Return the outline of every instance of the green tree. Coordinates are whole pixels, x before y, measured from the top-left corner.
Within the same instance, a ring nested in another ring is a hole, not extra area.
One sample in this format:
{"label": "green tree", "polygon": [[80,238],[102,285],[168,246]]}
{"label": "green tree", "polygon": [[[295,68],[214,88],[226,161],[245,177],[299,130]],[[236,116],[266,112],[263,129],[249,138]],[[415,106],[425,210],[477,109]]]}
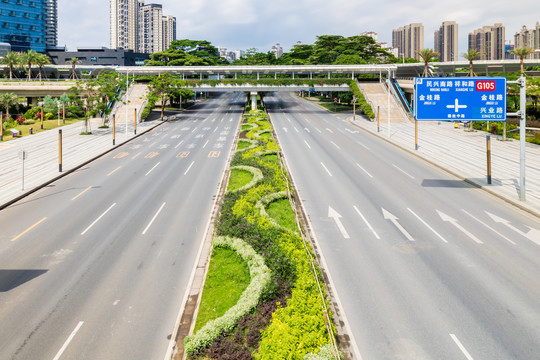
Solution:
{"label": "green tree", "polygon": [[38,77],[41,82],[42,79],[42,70],[43,66],[47,65],[51,63],[49,56],[45,54],[39,54],[38,52],[38,56],[36,58],[35,64],[38,66],[39,70]]}
{"label": "green tree", "polygon": [[[6,116],[6,120],[10,122],[10,113],[9,111],[11,106],[15,105],[19,105],[22,101],[22,98],[21,98],[14,93],[2,93],[4,94],[0,94],[0,109],[5,109]],[[0,117],[0,135],[3,135],[3,117],[4,116]]]}
{"label": "green tree", "polygon": [[533,48],[526,47],[522,47],[520,48],[516,48],[512,50],[510,50],[510,53],[514,54],[515,56],[519,57],[520,61],[521,71],[521,75],[524,76],[524,58],[535,51],[534,50]]}
{"label": "green tree", "polygon": [[472,77],[474,76],[473,67],[473,61],[477,59],[483,54],[485,53],[481,52],[476,51],[478,50],[473,49],[468,49],[468,51],[462,54],[462,57],[469,61],[469,76]]}
{"label": "green tree", "polygon": [[98,76],[87,83],[88,88],[93,96],[92,103],[95,104],[95,109],[100,113],[104,114],[103,119],[103,125],[108,121],[108,116],[112,110],[110,104],[120,100],[121,92],[120,90],[126,90],[126,76],[117,73],[113,71],[103,71],[98,74]]}
{"label": "green tree", "polygon": [[363,59],[358,55],[350,55],[342,54],[338,56],[338,57],[334,62],[333,64],[338,65],[348,65],[365,64],[368,62],[367,61]]}
{"label": "green tree", "polygon": [[0,61],[0,63],[9,67],[9,75],[10,81],[13,77],[13,71],[14,67],[20,66],[21,62],[21,56],[16,52],[10,51],[12,52],[7,53]]}
{"label": "green tree", "polygon": [[168,49],[164,51],[151,54],[149,59],[145,61],[145,66],[205,66],[225,64],[226,60],[219,57],[219,51],[210,42],[202,40],[193,40],[185,39],[183,40],[177,40],[173,41]]}
{"label": "green tree", "polygon": [[74,81],[77,77],[76,72],[76,65],[81,62],[81,60],[75,57],[73,57],[67,62],[71,64],[72,68],[72,73],[71,77]]}
{"label": "green tree", "polygon": [[424,69],[424,77],[428,77],[429,76],[428,67],[429,62],[434,58],[438,56],[440,54],[432,49],[426,48],[419,51],[418,50],[418,54],[424,63],[425,68]]}
{"label": "green tree", "polygon": [[181,88],[184,84],[184,82],[173,76],[169,74],[164,74],[154,78],[150,83],[150,92],[149,97],[157,98],[160,102],[161,106],[161,119],[163,119],[164,114],[164,110],[168,101],[170,101],[171,97],[177,94],[179,88]]}
{"label": "green tree", "polygon": [[28,68],[28,80],[31,80],[32,68],[32,66],[36,64],[38,60],[39,56],[40,55],[36,52],[32,50],[28,50],[27,52],[22,54],[21,57],[21,63],[25,64]]}

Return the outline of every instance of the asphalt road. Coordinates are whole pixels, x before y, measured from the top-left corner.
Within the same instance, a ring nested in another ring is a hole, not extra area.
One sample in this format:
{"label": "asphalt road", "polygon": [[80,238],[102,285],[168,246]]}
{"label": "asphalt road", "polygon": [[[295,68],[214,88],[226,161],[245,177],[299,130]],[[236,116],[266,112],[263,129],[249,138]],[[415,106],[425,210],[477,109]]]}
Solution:
{"label": "asphalt road", "polygon": [[539,359],[540,350],[540,224],[539,220],[415,157],[350,125],[346,121],[291,95],[274,94],[265,97],[276,133],[306,210],[355,342],[355,359],[490,359]]}
{"label": "asphalt road", "polygon": [[0,359],[164,359],[171,347],[170,339],[219,187],[240,119],[245,98],[243,94],[228,94],[212,99],[177,117],[81,169],[0,212]]}

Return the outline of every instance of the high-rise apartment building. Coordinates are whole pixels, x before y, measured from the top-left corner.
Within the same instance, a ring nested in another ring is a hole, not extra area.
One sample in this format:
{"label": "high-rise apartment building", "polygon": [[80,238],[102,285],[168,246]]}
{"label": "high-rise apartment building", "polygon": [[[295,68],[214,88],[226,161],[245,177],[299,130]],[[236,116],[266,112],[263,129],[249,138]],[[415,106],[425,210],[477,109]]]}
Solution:
{"label": "high-rise apartment building", "polygon": [[525,26],[523,26],[520,32],[514,35],[515,48],[519,48],[526,47],[538,50],[525,57],[525,59],[540,59],[540,23],[537,21],[535,28],[529,29]]}
{"label": "high-rise apartment building", "polygon": [[274,54],[277,60],[279,58],[283,55],[283,50],[282,46],[278,43],[276,45],[272,46],[272,50],[271,50]]}
{"label": "high-rise apartment building", "polygon": [[111,29],[110,33],[111,37],[111,48],[118,48],[129,49],[134,51],[138,51],[138,29],[139,15],[138,17],[139,4],[139,0],[110,0],[110,23]]}
{"label": "high-rise apartment building", "polygon": [[468,48],[476,50],[480,53],[479,59],[484,60],[501,60],[505,59],[505,28],[502,24],[498,23],[491,26],[485,26],[476,30],[468,35]]}
{"label": "high-rise apartment building", "polygon": [[46,46],[49,48],[53,48],[57,46],[58,42],[58,11],[57,0],[46,0],[45,20],[46,42]]}
{"label": "high-rise apartment building", "polygon": [[145,5],[142,1],[138,1],[140,5],[139,10],[139,21],[138,26],[139,36],[138,51],[142,53],[153,53],[163,51],[163,21],[162,4],[149,4]]}
{"label": "high-rise apartment building", "polygon": [[[48,44],[54,46],[52,39],[56,37],[57,26],[56,7],[56,0],[2,0],[0,8],[0,42],[9,43],[12,51],[23,51],[32,50],[44,53]],[[51,33],[51,40],[50,44],[48,34]]]}
{"label": "high-rise apartment building", "polygon": [[458,57],[458,24],[454,21],[444,21],[439,29],[435,31],[434,36],[434,50],[439,53],[439,61],[443,62],[456,61]]}
{"label": "high-rise apartment building", "polygon": [[418,52],[424,49],[424,26],[420,23],[411,23],[413,24],[406,25],[392,31],[392,47],[397,48],[400,56],[417,59],[420,59]]}
{"label": "high-rise apartment building", "polygon": [[172,16],[163,16],[162,20],[163,32],[163,50],[167,50],[169,47],[172,41],[176,40],[176,18]]}

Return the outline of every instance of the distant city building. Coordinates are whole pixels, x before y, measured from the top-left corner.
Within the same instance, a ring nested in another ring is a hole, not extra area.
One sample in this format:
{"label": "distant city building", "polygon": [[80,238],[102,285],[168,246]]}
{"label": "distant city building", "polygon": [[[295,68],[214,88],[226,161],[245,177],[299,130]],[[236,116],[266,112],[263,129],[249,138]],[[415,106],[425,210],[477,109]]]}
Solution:
{"label": "distant city building", "polygon": [[80,65],[93,65],[116,66],[140,66],[144,65],[144,60],[148,59],[150,55],[143,53],[136,53],[131,50],[121,49],[95,48],[79,48],[78,51],[68,51],[64,48],[62,49],[48,50],[47,55],[51,58],[51,62],[56,65],[64,65],[68,63],[71,58],[78,58],[80,61]]}
{"label": "distant city building", "polygon": [[456,61],[458,57],[458,24],[454,21],[444,21],[439,29],[435,31],[434,36],[434,50],[439,53],[439,61],[444,62]]}
{"label": "distant city building", "polygon": [[519,48],[526,47],[538,50],[525,57],[525,59],[540,59],[540,23],[537,21],[535,28],[529,29],[524,25],[519,33],[514,34],[514,38],[515,48]]}
{"label": "distant city building", "polygon": [[368,36],[372,37],[375,41],[376,43],[378,40],[378,34],[375,32],[364,32],[360,34],[360,35],[364,36]]}
{"label": "distant city building", "polygon": [[219,54],[219,56],[226,59],[228,62],[232,62],[243,57],[244,57],[245,53],[243,50],[229,50],[225,47],[221,47],[217,47]]}
{"label": "distant city building", "polygon": [[273,52],[277,60],[279,58],[283,55],[283,50],[282,46],[278,43],[277,44],[273,46],[271,51]]}
{"label": "distant city building", "polygon": [[424,49],[424,26],[420,23],[411,23],[413,24],[406,25],[392,31],[392,47],[398,48],[398,56],[404,56],[409,58],[420,59],[418,52]]}
{"label": "distant city building", "polygon": [[110,0],[110,22],[111,48],[115,49],[120,48],[127,49],[135,51],[138,50],[138,19],[139,0]]}
{"label": "distant city building", "polygon": [[56,0],[2,0],[0,10],[0,42],[9,43],[12,51],[22,51],[33,50],[39,52],[45,52],[47,46],[50,32],[51,45],[53,44],[53,40],[56,36],[57,29],[56,6]]}
{"label": "distant city building", "polygon": [[5,55],[11,51],[11,45],[8,43],[6,43],[0,42],[0,58],[4,57]]}
{"label": "distant city building", "polygon": [[171,42],[176,40],[176,18],[172,16],[163,16],[162,20],[163,32],[163,50],[167,50],[170,46]]}
{"label": "distant city building", "polygon": [[58,43],[58,11],[57,0],[46,0],[45,22],[46,40],[46,47],[51,48],[56,47]]}
{"label": "distant city building", "polygon": [[476,30],[468,35],[468,48],[473,49],[481,53],[479,59],[484,60],[501,60],[506,58],[505,52],[505,28],[502,24],[498,23],[491,26],[485,26]]}
{"label": "distant city building", "polygon": [[514,45],[509,42],[508,41],[505,45],[505,58],[506,60],[513,59],[515,58],[514,53],[513,55],[510,51],[514,49]]}
{"label": "distant city building", "polygon": [[139,8],[138,12],[139,16],[138,31],[138,52],[143,53],[153,53],[163,51],[164,47],[163,40],[164,40],[163,31],[163,21],[162,4],[145,4],[141,1],[139,1]]}

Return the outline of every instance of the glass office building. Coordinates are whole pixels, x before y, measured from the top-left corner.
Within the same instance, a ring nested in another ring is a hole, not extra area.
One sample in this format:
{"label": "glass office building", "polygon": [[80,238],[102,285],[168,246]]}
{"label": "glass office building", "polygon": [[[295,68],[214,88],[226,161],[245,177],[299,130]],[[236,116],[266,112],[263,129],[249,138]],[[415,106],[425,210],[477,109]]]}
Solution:
{"label": "glass office building", "polygon": [[46,26],[47,8],[48,4],[47,0],[0,0],[0,42],[10,43],[12,51],[22,51],[33,50],[39,52],[46,52]]}

